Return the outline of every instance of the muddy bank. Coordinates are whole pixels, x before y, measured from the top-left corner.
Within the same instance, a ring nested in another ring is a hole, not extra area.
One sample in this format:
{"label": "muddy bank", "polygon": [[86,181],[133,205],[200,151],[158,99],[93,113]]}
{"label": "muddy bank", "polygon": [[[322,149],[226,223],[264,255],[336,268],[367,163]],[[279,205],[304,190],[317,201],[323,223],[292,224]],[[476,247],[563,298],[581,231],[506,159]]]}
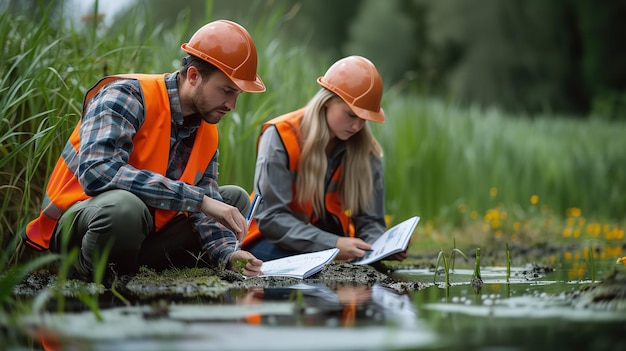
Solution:
{"label": "muddy bank", "polygon": [[412,290],[418,290],[425,286],[416,282],[403,282],[395,281],[389,274],[393,271],[384,265],[371,266],[353,265],[349,263],[330,263],[318,273],[304,280],[290,277],[246,277],[231,271],[218,271],[206,268],[175,270],[170,270],[158,273],[150,270],[143,270],[138,274],[127,281],[119,290],[140,298],[150,298],[160,296],[197,297],[197,296],[216,297],[230,289],[245,288],[280,288],[292,286],[303,282],[324,285],[332,289],[340,285],[366,285],[370,286],[377,284],[388,287],[398,292],[404,292]]}
{"label": "muddy bank", "polygon": [[[198,298],[218,301],[230,290],[256,288],[286,288],[303,282],[324,285],[331,289],[344,285],[380,285],[401,293],[419,290],[432,285],[420,282],[400,281],[393,278],[394,271],[401,269],[425,269],[434,272],[435,268],[430,262],[412,259],[398,264],[384,262],[369,266],[335,262],[329,264],[318,273],[304,280],[286,277],[245,277],[240,274],[227,270],[216,270],[208,268],[175,269],[158,272],[148,269],[142,269],[137,275],[118,277],[112,282],[104,285],[71,280],[60,283],[55,274],[45,270],[29,274],[24,281],[13,289],[15,296],[35,296],[45,291],[65,296],[74,297],[84,294],[93,296],[112,293],[122,300],[138,302],[160,299],[183,299]],[[619,265],[608,276],[594,284],[590,284],[568,297],[574,307],[578,308],[626,311],[626,266]],[[517,279],[532,279],[553,272],[553,268],[531,263],[518,273]]]}
{"label": "muddy bank", "polygon": [[573,296],[574,302],[574,306],[577,308],[598,310],[611,311],[626,311],[626,269],[616,269],[599,283],[588,285],[583,288]]}
{"label": "muddy bank", "polygon": [[[111,291],[131,300],[147,300],[166,297],[187,298],[217,298],[230,289],[265,288],[275,288],[288,287],[303,282],[321,284],[333,289],[340,285],[366,285],[370,286],[377,284],[388,287],[400,293],[420,289],[424,287],[423,283],[395,281],[391,276],[393,269],[382,264],[367,266],[333,262],[325,267],[318,273],[304,280],[287,277],[245,277],[237,273],[227,270],[216,270],[208,268],[175,269],[158,272],[148,269],[141,269],[139,273],[133,276],[122,276],[107,284],[86,283],[75,280],[59,282],[56,274],[47,270],[43,270],[29,274],[23,282],[14,288],[14,295],[23,296],[34,296],[48,289],[66,296],[77,296],[81,294],[96,295]],[[430,268],[415,264],[413,267]]]}

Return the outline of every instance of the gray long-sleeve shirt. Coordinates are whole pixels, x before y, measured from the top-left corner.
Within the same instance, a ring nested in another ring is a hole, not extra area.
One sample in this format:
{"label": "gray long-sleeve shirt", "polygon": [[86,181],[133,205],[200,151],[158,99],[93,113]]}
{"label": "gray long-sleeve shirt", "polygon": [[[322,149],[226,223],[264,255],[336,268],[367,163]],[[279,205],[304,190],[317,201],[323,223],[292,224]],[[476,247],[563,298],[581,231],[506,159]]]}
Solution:
{"label": "gray long-sleeve shirt", "polygon": [[[293,197],[292,185],[295,180],[293,175],[288,168],[288,154],[275,127],[271,126],[264,131],[259,141],[254,184],[254,190],[263,196],[263,201],[257,210],[255,218],[262,234],[268,241],[285,249],[301,252],[312,252],[335,247],[337,240],[342,233],[341,226],[332,215],[328,214],[314,225],[309,224],[309,218],[299,213],[294,213],[289,207]],[[382,161],[371,154],[370,161],[373,178],[372,206],[360,213],[354,213],[352,218],[355,228],[355,237],[360,238],[371,244],[385,231],[384,204],[384,182]],[[328,170],[324,180],[325,184],[329,182],[331,175],[330,170],[339,164],[345,151],[345,143],[340,143],[335,149],[334,153],[328,159]]]}

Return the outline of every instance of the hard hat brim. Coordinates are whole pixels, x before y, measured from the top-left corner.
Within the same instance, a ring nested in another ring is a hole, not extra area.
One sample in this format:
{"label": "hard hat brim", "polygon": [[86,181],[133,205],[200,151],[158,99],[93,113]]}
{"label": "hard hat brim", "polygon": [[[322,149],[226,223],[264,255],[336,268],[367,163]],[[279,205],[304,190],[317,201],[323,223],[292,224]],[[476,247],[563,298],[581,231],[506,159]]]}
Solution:
{"label": "hard hat brim", "polygon": [[211,64],[214,66],[227,76],[237,87],[246,92],[256,93],[265,92],[266,88],[262,80],[258,74],[255,74],[255,80],[246,80],[234,77],[232,71],[223,63],[205,54],[186,43],[184,43],[180,47],[190,55],[194,56]]}
{"label": "hard hat brim", "polygon": [[385,116],[384,112],[382,108],[377,112],[361,108],[346,102],[353,111],[359,118],[374,122],[381,123],[385,122]]}
{"label": "hard hat brim", "polygon": [[230,76],[226,74],[237,87],[246,92],[256,93],[265,92],[266,88],[263,82],[260,77],[261,76],[256,75],[256,79],[253,81],[244,80],[235,78]]}
{"label": "hard hat brim", "polygon": [[323,77],[318,77],[317,82],[324,88],[329,90],[334,93],[344,101],[359,118],[379,123],[383,123],[385,120],[385,116],[384,111],[381,107],[378,111],[374,111],[360,107],[359,107],[348,101],[343,97],[341,92],[334,86],[324,81]]}

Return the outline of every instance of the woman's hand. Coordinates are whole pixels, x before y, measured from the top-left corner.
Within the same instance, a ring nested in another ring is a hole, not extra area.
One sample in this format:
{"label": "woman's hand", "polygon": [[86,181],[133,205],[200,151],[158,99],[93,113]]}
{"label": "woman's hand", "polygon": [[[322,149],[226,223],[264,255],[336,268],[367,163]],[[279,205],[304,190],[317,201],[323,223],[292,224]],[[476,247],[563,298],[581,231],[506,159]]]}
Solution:
{"label": "woman's hand", "polygon": [[205,195],[202,202],[201,209],[206,215],[213,218],[235,233],[238,240],[241,240],[247,232],[247,221],[237,208],[212,198]]}
{"label": "woman's hand", "polygon": [[339,253],[335,259],[339,261],[346,261],[351,260],[362,257],[371,249],[371,245],[361,239],[357,238],[343,237],[339,237],[336,244],[336,248],[340,249]]}
{"label": "woman's hand", "polygon": [[399,252],[386,257],[383,259],[386,260],[402,261],[404,260],[408,257],[407,252],[407,250],[401,252]]}
{"label": "woman's hand", "polygon": [[[229,260],[228,268],[232,270],[240,273],[247,276],[257,276],[262,274],[261,267],[263,262],[255,257],[253,254],[247,251],[239,250],[234,251]],[[246,262],[242,270],[238,262],[239,262]]]}

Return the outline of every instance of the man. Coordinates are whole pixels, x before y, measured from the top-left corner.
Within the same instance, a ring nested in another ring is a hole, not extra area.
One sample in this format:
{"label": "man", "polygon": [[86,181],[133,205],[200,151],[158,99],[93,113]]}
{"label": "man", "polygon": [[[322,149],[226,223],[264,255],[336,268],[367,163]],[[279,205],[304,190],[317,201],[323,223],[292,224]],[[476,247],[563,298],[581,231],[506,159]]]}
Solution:
{"label": "man", "polygon": [[241,92],[263,92],[266,88],[257,73],[257,52],[249,33],[241,26],[231,21],[220,20],[205,24],[181,48],[190,55],[183,59],[182,69],[171,74],[153,75],[142,74],[106,77],[86,93],[82,117],[67,143],[48,183],[40,216],[27,225],[23,238],[30,247],[41,251],[66,252],[75,247],[80,249],[72,271],[73,277],[91,281],[97,257],[108,254],[108,261],[116,274],[132,274],[142,265],[159,270],[170,267],[225,266],[235,270],[235,259],[248,260],[242,273],[251,276],[260,274],[261,261],[248,252],[235,250],[235,244],[247,231],[247,223],[243,215],[249,206],[249,199],[245,190],[235,186],[218,187],[218,137],[216,125],[226,113],[235,108],[237,98]]}

